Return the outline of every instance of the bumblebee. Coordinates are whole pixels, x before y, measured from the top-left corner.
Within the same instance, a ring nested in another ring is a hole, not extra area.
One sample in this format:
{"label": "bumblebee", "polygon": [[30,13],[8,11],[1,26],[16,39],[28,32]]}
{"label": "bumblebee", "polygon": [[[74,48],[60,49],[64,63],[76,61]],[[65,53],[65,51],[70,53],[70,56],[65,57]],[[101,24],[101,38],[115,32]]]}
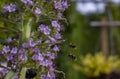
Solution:
{"label": "bumblebee", "polygon": [[75,61],[77,60],[77,57],[74,55],[70,53],[69,55],[68,53],[68,57]]}
{"label": "bumblebee", "polygon": [[69,46],[71,48],[76,49],[76,45],[72,43],[70,43]]}

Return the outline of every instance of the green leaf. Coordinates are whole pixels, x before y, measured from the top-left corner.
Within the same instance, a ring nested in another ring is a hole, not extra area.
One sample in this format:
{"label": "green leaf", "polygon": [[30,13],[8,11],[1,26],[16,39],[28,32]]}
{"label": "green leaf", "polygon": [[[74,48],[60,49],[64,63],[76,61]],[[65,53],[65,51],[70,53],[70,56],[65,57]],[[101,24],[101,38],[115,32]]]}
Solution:
{"label": "green leaf", "polygon": [[27,68],[25,67],[23,67],[20,73],[20,79],[25,79],[26,73]]}
{"label": "green leaf", "polygon": [[16,73],[12,71],[11,71],[6,75],[5,79],[12,79],[19,73]]}

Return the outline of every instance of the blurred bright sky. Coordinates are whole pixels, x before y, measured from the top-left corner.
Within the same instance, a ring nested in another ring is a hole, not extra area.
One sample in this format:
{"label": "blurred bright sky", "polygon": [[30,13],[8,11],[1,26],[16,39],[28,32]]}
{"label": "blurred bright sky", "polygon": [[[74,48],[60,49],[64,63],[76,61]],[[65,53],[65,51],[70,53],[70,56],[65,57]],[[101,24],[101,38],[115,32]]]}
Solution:
{"label": "blurred bright sky", "polygon": [[[86,15],[84,14],[92,13],[101,12],[99,13],[104,12],[105,8],[105,4],[104,3],[100,3],[96,5],[96,4],[92,2],[84,3],[80,3],[79,0],[78,1],[76,7],[77,11],[81,12],[79,13]],[[119,2],[120,4],[120,0],[111,0],[113,2],[120,5]],[[99,1],[101,0],[96,0]],[[89,1],[90,0],[88,0],[88,1]],[[108,0],[108,1],[109,1],[109,0]]]}

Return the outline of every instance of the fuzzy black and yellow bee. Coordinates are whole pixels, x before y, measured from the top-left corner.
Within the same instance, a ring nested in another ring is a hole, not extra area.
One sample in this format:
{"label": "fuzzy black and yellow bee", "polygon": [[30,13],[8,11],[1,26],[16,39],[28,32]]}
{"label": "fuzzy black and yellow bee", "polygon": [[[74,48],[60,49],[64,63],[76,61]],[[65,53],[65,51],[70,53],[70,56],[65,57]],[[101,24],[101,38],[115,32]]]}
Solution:
{"label": "fuzzy black and yellow bee", "polygon": [[77,48],[75,44],[71,43],[69,45],[70,48],[76,49]]}
{"label": "fuzzy black and yellow bee", "polygon": [[74,55],[70,53],[69,55],[68,53],[68,57],[75,61],[77,60],[77,57]]}

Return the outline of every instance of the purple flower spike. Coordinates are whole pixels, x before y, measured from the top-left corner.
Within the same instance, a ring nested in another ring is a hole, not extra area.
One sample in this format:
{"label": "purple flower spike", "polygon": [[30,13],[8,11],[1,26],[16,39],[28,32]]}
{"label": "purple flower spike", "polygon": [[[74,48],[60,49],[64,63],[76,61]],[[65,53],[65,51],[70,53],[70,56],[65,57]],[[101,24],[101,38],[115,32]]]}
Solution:
{"label": "purple flower spike", "polygon": [[18,47],[13,47],[15,48],[12,48],[11,52],[12,54],[16,54],[18,49],[16,48]]}
{"label": "purple flower spike", "polygon": [[16,11],[17,7],[15,4],[12,4],[8,5],[8,4],[3,7],[3,12],[9,12],[10,13]]}
{"label": "purple flower spike", "polygon": [[8,53],[10,50],[9,46],[4,46],[3,51],[6,53]]}
{"label": "purple flower spike", "polygon": [[37,16],[41,14],[41,10],[38,8],[36,8],[34,12],[35,15]]}

